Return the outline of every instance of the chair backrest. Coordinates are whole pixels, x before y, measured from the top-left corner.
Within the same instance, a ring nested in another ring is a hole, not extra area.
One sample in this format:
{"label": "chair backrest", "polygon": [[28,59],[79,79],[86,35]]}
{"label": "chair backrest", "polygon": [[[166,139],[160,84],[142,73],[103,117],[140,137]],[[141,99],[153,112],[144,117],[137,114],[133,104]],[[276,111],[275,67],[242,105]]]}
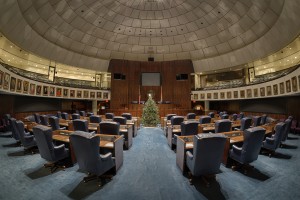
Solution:
{"label": "chair backrest", "polygon": [[219,171],[220,166],[225,147],[226,137],[222,134],[213,134],[210,133],[206,134],[199,134],[194,136],[193,156],[193,160],[194,170],[193,175],[196,176],[214,174],[218,173]]}
{"label": "chair backrest", "polygon": [[215,115],[214,112],[211,112],[207,115],[210,116],[212,118],[214,118]]}
{"label": "chair backrest", "polygon": [[284,133],[286,129],[287,124],[283,122],[280,122],[276,124],[275,129],[275,133],[273,137],[274,138],[273,149],[277,149],[279,146],[281,142],[284,135]]}
{"label": "chair backrest", "polygon": [[194,113],[188,113],[187,115],[187,119],[195,119],[196,118],[196,114]]}
{"label": "chair backrest", "polygon": [[287,118],[293,120],[293,116],[290,116]]}
{"label": "chair backrest", "polygon": [[33,132],[41,157],[48,161],[52,161],[56,160],[55,158],[53,141],[52,136],[52,128],[41,125],[38,125],[33,127]]}
{"label": "chair backrest", "polygon": [[39,124],[41,123],[40,119],[40,115],[38,113],[34,113],[35,122]]}
{"label": "chair backrest", "polygon": [[297,120],[293,119],[295,120],[292,120],[291,128],[296,128],[297,126]]}
{"label": "chair backrest", "polygon": [[221,117],[221,119],[229,119],[229,115],[227,114],[223,114]]}
{"label": "chair backrest", "polygon": [[18,130],[20,138],[20,140],[22,144],[24,147],[28,147],[29,145],[31,146],[35,146],[35,143],[32,143],[32,140],[28,141],[29,140],[25,140],[25,132],[24,123],[21,121],[16,121],[16,123]]}
{"label": "chair backrest", "polygon": [[265,114],[261,116],[261,120],[260,124],[262,125],[266,124],[267,120],[267,115]]}
{"label": "chair backrest", "polygon": [[100,123],[102,119],[100,118],[102,117],[98,116],[93,115],[89,117],[90,119],[90,123]]}
{"label": "chair backrest", "polygon": [[171,118],[171,125],[179,125],[182,124],[180,123],[184,121],[184,117],[182,116],[174,116],[172,117]]}
{"label": "chair backrest", "polygon": [[100,134],[106,134],[115,135],[119,135],[120,128],[120,124],[118,122],[108,121],[102,121],[102,123],[101,121],[99,125],[100,130]]}
{"label": "chair backrest", "polygon": [[53,132],[55,130],[59,130],[60,129],[59,122],[59,118],[54,116],[50,116],[52,117],[49,117],[49,123],[52,128]]}
{"label": "chair backrest", "polygon": [[181,123],[181,134],[182,136],[187,135],[194,135],[198,134],[198,126],[199,122],[195,121],[185,121]]}
{"label": "chair backrest", "polygon": [[227,132],[231,131],[231,121],[228,119],[223,119],[221,120],[217,120],[215,123],[215,133]]}
{"label": "chair backrest", "polygon": [[88,121],[86,120],[77,119],[73,120],[73,123],[74,131],[83,131],[88,132]]}
{"label": "chair backrest", "polygon": [[287,138],[290,131],[291,126],[292,122],[293,121],[289,118],[285,120],[285,122],[286,126],[282,137],[282,141],[285,141]]}
{"label": "chair backrest", "polygon": [[105,113],[106,120],[107,119],[113,119],[114,117],[114,113]]}
{"label": "chair backrest", "polygon": [[260,126],[261,118],[261,116],[254,116],[253,119],[253,125],[254,127],[259,126]]}
{"label": "chair backrest", "polygon": [[232,116],[232,120],[235,121],[237,120],[238,115],[237,114],[233,114]]}
{"label": "chair backrest", "polygon": [[120,125],[126,125],[127,121],[128,120],[124,117],[120,116],[115,116],[113,119],[113,121],[120,123]]}
{"label": "chair backrest", "polygon": [[79,119],[80,119],[80,115],[76,113],[73,113],[72,116],[72,120]]}
{"label": "chair backrest", "polygon": [[92,112],[87,112],[86,116],[89,117],[94,115],[94,113]]}
{"label": "chair backrest", "polygon": [[56,113],[56,117],[61,118],[62,118],[61,112],[59,111]]}
{"label": "chair backrest", "polygon": [[80,116],[86,117],[86,112],[84,111],[79,111]]}
{"label": "chair backrest", "polygon": [[126,118],[128,120],[132,120],[132,115],[129,113],[123,113],[121,116]]}
{"label": "chair backrest", "polygon": [[244,113],[242,112],[241,111],[239,115],[239,119],[245,118],[244,117]]}
{"label": "chair backrest", "polygon": [[12,137],[16,140],[18,140],[16,141],[20,140],[20,136],[19,131],[17,127],[16,119],[14,118],[9,118],[9,122],[11,126],[12,133]]}
{"label": "chair backrest", "polygon": [[200,124],[204,124],[211,123],[211,117],[207,116],[201,116],[199,120]]}
{"label": "chair backrest", "polygon": [[264,138],[266,130],[264,128],[258,127],[255,127],[251,128],[244,130],[244,140],[242,148],[242,159],[243,163],[249,163],[253,161],[257,160]]}
{"label": "chair backrest", "polygon": [[47,126],[49,125],[48,118],[48,116],[46,115],[41,115],[40,118],[40,124]]}
{"label": "chair backrest", "polygon": [[68,113],[64,112],[61,114],[62,118],[62,119],[69,120],[69,118]]}
{"label": "chair backrest", "polygon": [[9,124],[9,120],[11,117],[11,115],[9,114],[4,114],[4,117],[6,124]]}
{"label": "chair backrest", "polygon": [[169,114],[166,116],[167,120],[171,120],[172,117],[177,115],[175,114]]}
{"label": "chair backrest", "polygon": [[246,129],[250,128],[250,127],[252,123],[252,119],[247,117],[243,118],[241,120],[241,125],[240,130],[243,131]]}

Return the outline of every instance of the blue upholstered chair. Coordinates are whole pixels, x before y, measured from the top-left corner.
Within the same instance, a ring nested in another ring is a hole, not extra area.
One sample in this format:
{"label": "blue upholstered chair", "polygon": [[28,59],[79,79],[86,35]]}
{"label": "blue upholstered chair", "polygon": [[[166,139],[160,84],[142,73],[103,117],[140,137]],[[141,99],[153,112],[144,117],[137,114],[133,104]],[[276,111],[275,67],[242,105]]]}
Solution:
{"label": "blue upholstered chair", "polygon": [[[264,128],[258,127],[255,127],[244,130],[244,139],[242,147],[239,147],[235,145],[233,145],[231,150],[230,151],[230,158],[245,166],[249,165],[253,161],[257,160],[264,138],[266,130]],[[244,172],[246,173],[246,169]]]}
{"label": "blue upholstered chair", "polygon": [[276,149],[280,146],[282,139],[283,136],[287,125],[283,122],[280,122],[276,124],[275,129],[275,133],[270,137],[266,137],[265,141],[263,141],[263,148],[269,151],[269,157],[270,157],[275,153]]}
{"label": "blue upholstered chair", "polygon": [[56,117],[61,118],[62,118],[61,112],[59,111],[56,113]]}
{"label": "blue upholstered chair", "polygon": [[223,117],[221,116],[226,113],[220,112],[219,112],[219,117]]}
{"label": "blue upholstered chair", "polygon": [[261,120],[260,124],[263,125],[267,123],[267,115],[265,114],[261,116]]}
{"label": "blue upholstered chair", "polygon": [[53,131],[58,130],[65,130],[66,128],[67,127],[63,127],[61,128],[59,124],[59,118],[54,116],[50,116],[52,117],[49,117],[49,123],[52,128]]}
{"label": "blue upholstered chair", "polygon": [[292,119],[288,118],[289,119],[286,119],[284,123],[286,124],[286,127],[284,132],[282,138],[281,142],[285,142],[288,137],[288,135],[290,131],[292,123]]}
{"label": "blue upholstered chair", "polygon": [[74,133],[70,135],[70,141],[74,150],[75,155],[79,166],[79,169],[88,173],[90,175],[83,179],[85,183],[86,182],[93,179],[98,178],[104,178],[100,176],[102,175],[111,169],[115,166],[115,163],[112,157],[112,153],[108,153],[104,155],[99,154],[99,150],[100,138],[99,136],[94,136],[88,133],[80,131],[75,131]]}
{"label": "blue upholstered chair", "polygon": [[41,115],[40,118],[40,124],[46,126],[50,125],[49,124],[48,120],[48,116],[46,115]]}
{"label": "blue upholstered chair", "polygon": [[58,167],[62,167],[64,168],[66,166],[63,166],[61,161],[62,161],[69,157],[69,150],[65,148],[64,144],[58,146],[54,146],[52,136],[52,128],[41,125],[38,125],[33,127],[33,132],[41,157],[49,162],[51,162],[44,165],[46,167],[50,167],[51,173],[55,171]]}
{"label": "blue upholstered chair", "polygon": [[171,124],[172,126],[175,125],[180,125],[182,121],[183,122],[184,121],[184,117],[182,116],[172,116],[170,120],[171,120]]}
{"label": "blue upholstered chair", "polygon": [[16,120],[15,118],[9,118],[9,122],[11,126],[12,133],[12,137],[18,142],[20,142],[19,129],[18,131]]}
{"label": "blue upholstered chair", "polygon": [[234,130],[239,130],[244,131],[246,129],[250,128],[250,127],[252,123],[252,119],[247,117],[243,118],[241,120],[241,125],[240,129],[236,129]]}
{"label": "blue upholstered chair", "polygon": [[69,120],[69,118],[68,113],[64,112],[62,114],[61,112],[62,119]]}
{"label": "blue upholstered chair", "polygon": [[168,114],[166,117],[167,120],[171,120],[172,117],[177,115],[175,114]]}
{"label": "blue upholstered chair", "polygon": [[105,118],[108,119],[113,119],[114,117],[114,113],[105,113]]}
{"label": "blue upholstered chair", "polygon": [[261,118],[260,116],[254,116],[253,119],[253,127],[255,127],[260,126]]}
{"label": "blue upholstered chair", "polygon": [[242,112],[241,111],[239,115],[239,119],[245,118],[244,117],[244,113]]}
{"label": "blue upholstered chair", "polygon": [[[21,144],[23,145],[25,152],[28,151],[33,150],[33,148],[37,146],[34,136],[35,135],[31,135],[29,132],[25,132],[24,123],[21,121],[16,121],[16,123],[18,130],[20,138]],[[34,151],[31,151],[31,153],[34,153]]]}
{"label": "blue upholstered chair", "polygon": [[34,114],[35,122],[39,124],[41,123],[40,119],[40,115],[37,113]]}
{"label": "blue upholstered chair", "polygon": [[229,115],[227,114],[223,114],[221,117],[221,119],[229,119]]}
{"label": "blue upholstered chair", "polygon": [[187,116],[188,121],[190,119],[195,119],[196,118],[196,114],[194,113],[188,113]]}
{"label": "blue upholstered chair", "polygon": [[86,115],[88,117],[93,116],[95,114],[92,112],[87,112]]}
{"label": "blue upholstered chair", "polygon": [[128,120],[132,120],[132,115],[129,113],[123,113],[121,116],[126,118]]}
{"label": "blue upholstered chair", "polygon": [[[199,134],[194,136],[193,149],[193,154],[189,151],[186,152],[186,164],[192,175],[190,181],[192,184],[192,178],[195,177],[201,176],[204,178],[207,176],[218,174],[224,150],[226,141],[226,137],[222,134],[213,134],[209,133],[207,134]],[[210,184],[206,181],[207,187]]]}
{"label": "blue upholstered chair", "polygon": [[74,131],[80,131],[89,132],[88,129],[88,121],[86,120],[76,119],[72,121],[74,122],[73,123]]}
{"label": "blue upholstered chair", "polygon": [[120,116],[115,116],[113,119],[113,121],[117,122],[121,125],[126,125],[127,121],[128,120],[124,117]]}
{"label": "blue upholstered chair", "polygon": [[210,112],[208,115],[209,117],[214,118],[215,115],[214,112]]}
{"label": "blue upholstered chair", "polygon": [[118,122],[108,121],[103,121],[101,122],[100,122],[99,126],[100,130],[100,134],[119,135],[120,131],[120,124]]}
{"label": "blue upholstered chair", "polygon": [[100,123],[102,120],[100,116],[97,116],[93,115],[89,117],[90,119],[90,123]]}
{"label": "blue upholstered chair", "polygon": [[80,116],[85,117],[86,117],[86,112],[84,111],[79,111]]}
{"label": "blue upholstered chair", "polygon": [[9,131],[12,131],[12,129],[9,119],[11,119],[11,115],[9,114],[4,114],[4,116],[3,117],[6,125],[6,129]]}
{"label": "blue upholstered chair", "polygon": [[230,120],[228,119],[223,119],[221,120],[217,120],[215,123],[215,133],[218,133],[227,132],[231,131],[231,127],[232,125]]}
{"label": "blue upholstered chair", "polygon": [[76,113],[73,113],[72,116],[72,120],[79,119],[80,119],[80,115]]}
{"label": "blue upholstered chair", "polygon": [[194,135],[198,134],[198,126],[199,122],[195,121],[185,121],[183,122],[182,122],[180,126],[181,126],[181,131],[180,135],[174,134],[173,138],[172,139],[172,143],[175,145],[177,145],[177,137],[179,136]]}
{"label": "blue upholstered chair", "polygon": [[233,114],[232,116],[232,120],[235,121],[237,120],[238,115],[237,114]]}
{"label": "blue upholstered chair", "polygon": [[204,124],[211,123],[211,117],[207,116],[201,116],[199,120],[200,125],[201,124]]}

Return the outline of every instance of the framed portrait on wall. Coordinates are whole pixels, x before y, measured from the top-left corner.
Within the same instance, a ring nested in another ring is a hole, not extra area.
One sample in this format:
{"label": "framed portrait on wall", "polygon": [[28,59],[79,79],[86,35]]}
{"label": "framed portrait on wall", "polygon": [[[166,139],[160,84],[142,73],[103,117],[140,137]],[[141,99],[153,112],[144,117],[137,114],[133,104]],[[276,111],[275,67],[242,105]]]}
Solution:
{"label": "framed portrait on wall", "polygon": [[28,81],[23,81],[23,93],[27,94],[28,93],[29,83]]}
{"label": "framed portrait on wall", "polygon": [[253,88],[254,97],[258,97],[258,89],[256,87],[254,90]]}
{"label": "framed portrait on wall", "polygon": [[16,78],[15,77],[11,77],[10,84],[10,91],[15,91],[16,89]]}
{"label": "framed portrait on wall", "polygon": [[81,90],[77,90],[77,98],[82,98],[82,91]]}
{"label": "framed portrait on wall", "polygon": [[271,96],[272,95],[272,91],[271,86],[267,86],[266,89],[267,87],[267,96]]}
{"label": "framed portrait on wall", "polygon": [[279,84],[280,94],[284,94],[285,92],[284,86],[284,82],[282,82]]}
{"label": "framed portrait on wall", "polygon": [[233,92],[234,98],[238,98],[238,91],[235,91]]}
{"label": "framed portrait on wall", "polygon": [[43,86],[43,96],[48,96],[49,92],[49,87],[47,86]]}
{"label": "framed portrait on wall", "polygon": [[225,92],[221,92],[220,94],[220,98],[223,99],[225,99]]}
{"label": "framed portrait on wall", "polygon": [[200,96],[201,99],[205,99],[205,94],[203,93],[201,93]]}
{"label": "framed portrait on wall", "polygon": [[56,88],[56,95],[57,97],[61,97],[62,95],[62,88]]}
{"label": "framed portrait on wall", "polygon": [[103,98],[102,97],[102,93],[101,92],[97,92],[97,99]]}
{"label": "framed portrait on wall", "polygon": [[194,94],[193,97],[194,100],[198,100],[198,94]]}
{"label": "framed portrait on wall", "polygon": [[240,90],[240,98],[245,98],[245,91],[244,90]]}
{"label": "framed portrait on wall", "polygon": [[273,95],[278,95],[278,84],[274,84],[276,85],[273,85]]}
{"label": "framed portrait on wall", "polygon": [[40,90],[42,90],[42,86],[41,85],[37,85],[36,88],[36,95],[41,95],[42,91]]}
{"label": "framed portrait on wall", "polygon": [[287,80],[286,83],[286,91],[287,93],[291,92],[291,84],[290,80]]}
{"label": "framed portrait on wall", "polygon": [[264,97],[265,95],[265,87],[261,87],[263,88],[260,88],[260,96]]}
{"label": "framed portrait on wall", "polygon": [[227,94],[227,99],[231,99],[232,98],[232,94],[231,91],[228,91]]}
{"label": "framed portrait on wall", "polygon": [[6,89],[6,91],[9,87],[10,79],[10,74],[6,73],[4,75],[3,85],[3,89]]}
{"label": "framed portrait on wall", "polygon": [[211,93],[207,93],[207,99],[211,99]]}
{"label": "framed portrait on wall", "polygon": [[64,88],[63,91],[63,97],[68,97],[68,94],[69,90]]}
{"label": "framed portrait on wall", "polygon": [[248,89],[246,90],[247,92],[247,98],[252,98],[252,89]]}
{"label": "framed portrait on wall", "polygon": [[106,99],[108,99],[108,93],[106,92],[103,93],[103,98]]}
{"label": "framed portrait on wall", "polygon": [[49,88],[49,96],[55,96],[55,87],[51,86]]}
{"label": "framed portrait on wall", "polygon": [[2,88],[3,84],[4,74],[5,73],[0,70],[0,88]]}
{"label": "framed portrait on wall", "polygon": [[95,97],[95,92],[90,92],[90,98],[94,99]]}
{"label": "framed portrait on wall", "polygon": [[23,81],[19,79],[17,79],[17,85],[16,90],[17,92],[21,92],[22,90],[22,83]]}
{"label": "framed portrait on wall", "polygon": [[83,96],[83,98],[89,98],[89,91],[84,91]]}
{"label": "framed portrait on wall", "polygon": [[35,91],[36,85],[31,83],[30,85],[29,94],[34,95],[35,93]]}
{"label": "framed portrait on wall", "polygon": [[74,98],[75,96],[75,90],[70,90],[70,97]]}
{"label": "framed portrait on wall", "polygon": [[214,93],[213,94],[214,99],[218,99],[218,93],[216,92]]}
{"label": "framed portrait on wall", "polygon": [[291,81],[292,79],[292,90],[293,92],[297,92],[298,91],[297,82],[297,77],[295,76],[296,77],[292,77]]}

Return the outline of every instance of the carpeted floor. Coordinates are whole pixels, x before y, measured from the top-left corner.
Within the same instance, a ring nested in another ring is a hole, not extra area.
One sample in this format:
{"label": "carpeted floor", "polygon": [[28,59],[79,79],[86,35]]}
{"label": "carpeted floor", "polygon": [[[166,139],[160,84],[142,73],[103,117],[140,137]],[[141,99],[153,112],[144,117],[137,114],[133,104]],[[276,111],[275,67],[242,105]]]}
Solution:
{"label": "carpeted floor", "polygon": [[222,199],[300,199],[300,137],[290,134],[291,139],[287,140],[285,148],[278,149],[278,154],[273,158],[263,155],[259,155],[259,159],[252,164],[256,168],[246,175],[221,166],[221,173],[217,175],[216,181],[211,183],[211,187],[207,188],[201,180],[196,181],[196,185],[191,186],[186,176],[183,176],[176,165],[176,154],[170,150],[162,130],[158,128],[142,128],[134,139],[132,148],[128,151],[124,151],[124,164],[114,177],[112,181],[108,182],[100,189],[94,181],[83,183],[82,178],[86,175],[78,170],[78,166],[76,165],[63,171],[59,170],[51,175],[47,169],[43,168],[44,161],[39,154],[31,155],[24,155],[22,147],[17,147],[13,145],[15,141],[11,138],[6,136],[10,133],[0,133],[0,199],[87,199],[132,200],[167,200]]}

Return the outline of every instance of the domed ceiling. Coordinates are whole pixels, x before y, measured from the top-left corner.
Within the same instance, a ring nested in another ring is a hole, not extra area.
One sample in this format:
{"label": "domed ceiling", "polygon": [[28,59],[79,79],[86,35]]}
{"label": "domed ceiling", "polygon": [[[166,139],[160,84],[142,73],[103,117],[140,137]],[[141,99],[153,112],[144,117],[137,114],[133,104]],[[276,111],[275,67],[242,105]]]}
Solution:
{"label": "domed ceiling", "polygon": [[193,60],[195,71],[223,68],[245,63],[267,55],[281,48],[292,40],[299,34],[300,26],[299,1],[295,0],[102,0],[0,0],[0,30],[6,37],[21,47],[44,57],[68,64],[93,69],[106,69],[110,59],[122,59],[146,61],[148,57],[154,57],[155,61],[165,61],[183,59],[189,59]]}

